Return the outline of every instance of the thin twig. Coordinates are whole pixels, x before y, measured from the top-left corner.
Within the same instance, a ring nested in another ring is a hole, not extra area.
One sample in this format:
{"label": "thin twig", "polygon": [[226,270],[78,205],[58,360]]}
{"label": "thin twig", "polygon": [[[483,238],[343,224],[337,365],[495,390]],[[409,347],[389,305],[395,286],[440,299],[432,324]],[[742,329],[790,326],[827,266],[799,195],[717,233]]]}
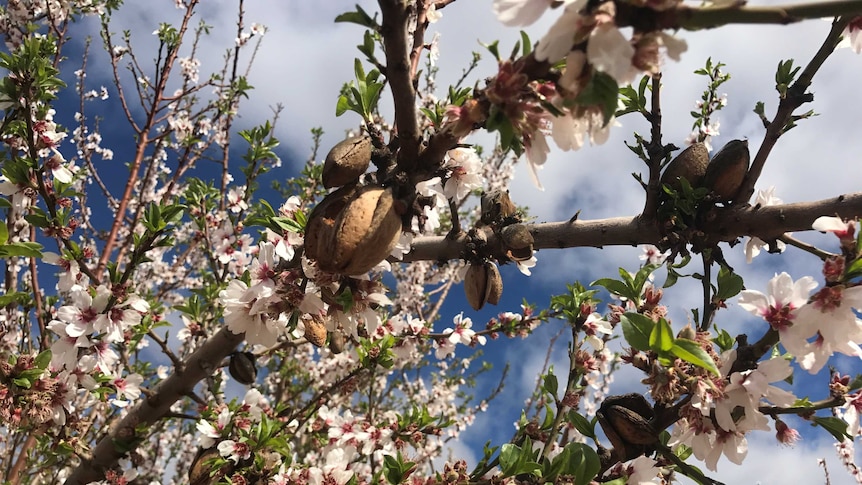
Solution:
{"label": "thin twig", "polygon": [[837,256],[839,255],[822,250],[812,245],[803,242],[786,234],[777,238],[777,240],[781,241],[788,245],[793,246],[797,248],[810,253],[825,261],[826,259]]}
{"label": "thin twig", "polygon": [[[734,205],[745,205],[754,193],[754,187],[761,173],[771,151],[780,136],[785,132],[787,124],[791,118],[795,110],[805,103],[813,100],[813,95],[806,92],[810,86],[814,76],[828,57],[834,50],[841,37],[842,32],[849,22],[849,18],[843,18],[833,22],[831,30],[817,52],[795,81],[789,88],[785,97],[781,99],[775,116],[767,127],[764,139],[739,190],[739,194]],[[856,7],[862,7],[862,2],[855,1]]]}

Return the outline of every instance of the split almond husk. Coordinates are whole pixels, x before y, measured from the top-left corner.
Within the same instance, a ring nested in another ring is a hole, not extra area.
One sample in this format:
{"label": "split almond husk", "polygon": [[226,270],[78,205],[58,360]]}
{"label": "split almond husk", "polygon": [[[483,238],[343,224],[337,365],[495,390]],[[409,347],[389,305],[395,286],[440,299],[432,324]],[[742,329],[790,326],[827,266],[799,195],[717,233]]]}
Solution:
{"label": "split almond husk", "polygon": [[331,246],[338,218],[357,190],[356,186],[351,184],[343,187],[329,194],[314,208],[309,216],[305,232],[304,246],[306,256],[312,259],[318,260],[330,253],[332,249]]}
{"label": "split almond husk", "polygon": [[468,302],[474,310],[480,310],[487,302],[496,305],[501,297],[503,288],[501,276],[495,264],[491,262],[487,262],[483,264],[471,264],[466,273],[464,282],[465,294]]}
{"label": "split almond husk", "polygon": [[351,186],[347,186],[327,196],[321,204],[327,203],[327,207],[320,210],[316,208],[310,217],[306,234],[306,249],[308,256],[316,260],[320,269],[328,272],[352,275],[362,274],[370,270],[388,256],[399,239],[401,231],[401,216],[396,212],[391,188],[384,188],[377,186],[366,186],[352,191],[346,201],[342,198],[344,194],[331,201],[326,200]]}
{"label": "split almond husk", "polygon": [[326,343],[327,331],[324,322],[316,318],[312,318],[303,321],[304,325],[304,335],[307,340],[317,347],[321,347]]}

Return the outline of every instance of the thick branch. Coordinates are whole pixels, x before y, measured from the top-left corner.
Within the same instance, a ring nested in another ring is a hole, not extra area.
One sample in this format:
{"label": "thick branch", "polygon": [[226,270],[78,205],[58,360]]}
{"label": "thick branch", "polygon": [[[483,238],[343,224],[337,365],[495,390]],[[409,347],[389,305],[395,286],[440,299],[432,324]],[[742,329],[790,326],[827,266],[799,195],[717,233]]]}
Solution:
{"label": "thick branch", "polygon": [[684,5],[662,11],[657,11],[648,7],[639,7],[624,1],[616,1],[617,15],[615,21],[619,26],[631,26],[643,31],[685,29],[692,30],[718,27],[729,24],[788,24],[804,20],[858,14],[862,13],[862,3],[857,0],[843,0],[831,2],[820,2],[762,7],[741,7],[734,5],[726,7],[692,7]]}
{"label": "thick branch", "polygon": [[106,470],[111,467],[125,454],[124,450],[134,449],[140,439],[144,438],[139,433],[166,415],[174,403],[193,390],[197,383],[208,376],[212,375],[226,356],[231,353],[244,338],[244,334],[235,334],[224,328],[210,338],[196,351],[188,359],[183,369],[179,369],[173,374],[153,388],[151,395],[132,408],[97,444],[90,459],[82,461],[65,483],[69,485],[82,485],[102,479]]}
{"label": "thick branch", "polygon": [[[765,240],[777,238],[786,232],[811,230],[811,225],[816,218],[824,215],[857,218],[862,216],[862,192],[817,201],[762,207],[749,207],[736,210],[718,210],[716,217],[705,230],[717,241],[731,241],[742,236],[753,235]],[[618,217],[598,220],[582,220],[531,224],[527,225],[534,239],[534,248],[541,249],[579,247],[595,247],[648,244],[656,244],[662,237],[655,222],[644,220],[638,217]],[[453,239],[442,236],[418,238],[414,240],[411,252],[405,255],[403,261],[407,262],[421,260],[436,261],[458,259],[465,250],[467,241],[466,235]],[[497,236],[488,231],[488,247],[500,247]],[[494,253],[499,259],[504,260],[506,255]]]}
{"label": "thick branch", "polygon": [[417,118],[416,99],[416,92],[412,77],[408,46],[407,29],[414,6],[412,2],[401,0],[379,0],[382,16],[381,35],[383,36],[386,56],[386,76],[392,92],[395,111],[395,121],[399,143],[398,164],[402,169],[410,171],[414,168],[419,152],[420,132]]}

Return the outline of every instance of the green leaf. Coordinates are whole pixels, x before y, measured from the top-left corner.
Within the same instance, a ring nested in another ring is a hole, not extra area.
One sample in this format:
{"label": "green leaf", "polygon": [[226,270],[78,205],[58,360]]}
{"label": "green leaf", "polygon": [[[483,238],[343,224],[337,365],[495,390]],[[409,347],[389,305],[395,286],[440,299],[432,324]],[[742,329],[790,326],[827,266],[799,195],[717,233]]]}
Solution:
{"label": "green leaf", "polygon": [[650,334],[649,341],[649,345],[652,350],[660,354],[671,350],[674,345],[674,338],[671,326],[666,319],[661,318],[657,324],[653,328]]}
{"label": "green leaf", "polygon": [[495,60],[500,61],[499,46],[499,42],[498,40],[491,43],[487,44],[479,42],[484,47],[494,56]]}
{"label": "green leaf", "polygon": [[521,30],[520,33],[522,49],[522,56],[524,57],[528,56],[531,52],[532,48],[531,42],[529,36],[525,31]]}
{"label": "green leaf", "polygon": [[46,370],[52,358],[52,354],[51,350],[46,350],[42,352],[35,358],[34,363],[36,367],[42,370]]}
{"label": "green leaf", "polygon": [[862,259],[857,259],[847,266],[845,270],[845,275],[848,279],[857,277],[862,275]]}
{"label": "green leaf", "polygon": [[338,117],[342,115],[351,108],[350,102],[345,95],[340,95],[337,101],[336,112],[336,116]]}
{"label": "green leaf", "polygon": [[0,307],[4,307],[10,305],[14,303],[21,304],[25,304],[33,296],[29,293],[21,292],[14,292],[8,294],[0,295]]}
{"label": "green leaf", "polygon": [[554,396],[557,396],[558,388],[558,380],[554,373],[553,375],[551,368],[548,373],[543,376],[544,384],[543,386],[545,391]]}
{"label": "green leaf", "polygon": [[33,214],[29,214],[24,216],[25,220],[26,220],[31,224],[37,227],[42,228],[46,228],[50,226],[50,222],[47,216],[43,213],[35,213]]}
{"label": "green leaf", "polygon": [[635,302],[639,300],[639,294],[635,293],[634,289],[627,285],[621,281],[608,278],[602,278],[591,283],[591,286],[601,286],[605,288],[610,292]]}
{"label": "green leaf", "polygon": [[623,332],[625,339],[630,346],[638,350],[646,351],[650,351],[650,338],[655,324],[650,318],[637,313],[629,312],[620,317],[620,321],[623,328]]}
{"label": "green leaf", "polygon": [[709,354],[702,348],[698,342],[686,339],[680,338],[675,340],[670,352],[677,357],[696,366],[703,368],[716,375],[720,375],[719,371]]}
{"label": "green leaf", "polygon": [[374,19],[370,16],[357,4],[356,6],[356,11],[352,12],[346,12],[337,16],[334,21],[337,23],[345,22],[350,23],[354,23],[365,27],[372,28],[376,26]]}
{"label": "green leaf", "polygon": [[595,431],[595,422],[592,422],[582,415],[573,410],[567,414],[567,418],[578,431],[584,436],[588,438],[594,439],[596,438]]}
{"label": "green leaf", "polygon": [[555,417],[554,411],[551,407],[549,403],[546,403],[544,407],[545,411],[545,416],[541,428],[543,430],[549,430],[553,425]]}
{"label": "green leaf", "polygon": [[568,465],[564,470],[564,474],[573,476],[575,485],[589,485],[597,475],[601,468],[600,460],[595,450],[589,446],[583,443],[570,443],[564,448],[568,449],[569,456]]}
{"label": "green leaf", "polygon": [[813,420],[814,425],[820,426],[831,434],[840,442],[842,442],[848,438],[853,439],[847,432],[847,428],[848,424],[842,419],[835,417],[814,417]]}
{"label": "green leaf", "polygon": [[513,472],[517,465],[518,460],[520,457],[521,451],[520,447],[511,443],[507,443],[502,445],[499,457],[499,461],[502,472],[504,476],[509,476],[513,475]]}
{"label": "green leaf", "polygon": [[13,257],[28,257],[41,258],[42,254],[41,250],[43,246],[41,244],[33,242],[16,242],[0,246],[0,257],[4,258]]}
{"label": "green leaf", "polygon": [[0,222],[0,245],[5,245],[8,240],[8,229],[7,225],[5,221],[1,221],[3,222]]}
{"label": "green leaf", "polygon": [[721,300],[727,300],[739,294],[744,288],[744,282],[741,276],[738,275],[728,268],[722,266],[717,277],[718,288],[715,297]]}
{"label": "green leaf", "polygon": [[730,350],[733,346],[735,341],[733,337],[725,330],[721,329],[716,337],[711,340],[718,345],[721,351],[725,351]]}
{"label": "green leaf", "polygon": [[675,270],[669,267],[668,266],[667,276],[666,280],[662,288],[669,288],[673,286],[678,280],[680,274]]}

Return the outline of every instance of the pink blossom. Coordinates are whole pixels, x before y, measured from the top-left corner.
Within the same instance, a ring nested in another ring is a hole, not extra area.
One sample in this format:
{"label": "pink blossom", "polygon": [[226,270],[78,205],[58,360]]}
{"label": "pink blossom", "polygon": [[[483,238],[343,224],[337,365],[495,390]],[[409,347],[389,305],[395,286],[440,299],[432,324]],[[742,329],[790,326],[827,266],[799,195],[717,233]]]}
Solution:
{"label": "pink blossom", "polygon": [[267,312],[271,303],[277,298],[274,292],[274,283],[262,282],[250,287],[240,280],[232,280],[226,289],[219,293],[220,302],[224,307],[224,318],[229,330],[235,334],[244,333],[246,341],[251,345],[258,345],[271,346],[275,344],[278,336],[283,329],[284,323],[271,317]]}
{"label": "pink blossom", "polygon": [[230,421],[232,413],[227,408],[223,408],[217,417],[216,425],[215,426],[205,420],[202,420],[197,423],[196,428],[201,434],[198,439],[198,440],[202,448],[211,448],[219,438],[221,438],[222,431],[226,428]]}
{"label": "pink blossom", "polygon": [[611,23],[604,23],[594,28],[587,46],[587,57],[589,61],[597,70],[605,73],[615,79],[618,85],[625,85],[631,82],[638,71],[632,64],[632,59],[636,52],[630,41],[624,37],[616,26]]}
{"label": "pink blossom", "polygon": [[483,186],[482,167],[481,160],[472,148],[455,148],[447,152],[447,159],[444,163],[444,167],[449,170],[449,175],[445,183],[443,190],[444,195],[449,199],[457,202],[465,198],[472,190],[479,189]]}
{"label": "pink blossom", "polygon": [[581,15],[581,11],[587,4],[587,0],[575,0],[567,4],[563,13],[541,39],[536,47],[535,55],[537,60],[554,63],[564,58],[576,43],[584,41],[592,25],[591,20]]}
{"label": "pink blossom", "polygon": [[656,246],[650,244],[642,246],[643,255],[642,253],[639,257],[639,259],[649,264],[663,264],[665,260],[670,253],[670,249],[662,253]]}
{"label": "pink blossom", "polygon": [[781,342],[787,350],[797,355],[806,345],[806,339],[813,335],[814,331],[807,320],[796,321],[798,309],[807,303],[809,293],[818,285],[812,278],[807,276],[794,282],[788,273],[782,273],[772,278],[768,284],[767,294],[752,290],[744,290],[739,297],[739,305],[744,309],[765,319],[771,327],[779,332]]}
{"label": "pink blossom", "polygon": [[[774,195],[775,187],[771,186],[767,189],[758,190],[754,205],[762,207],[781,204],[784,201]],[[750,264],[754,257],[758,256],[762,248],[768,244],[756,236],[749,236],[746,241],[745,248],[746,261]],[[784,242],[780,241],[776,241],[776,247],[779,252],[783,252],[786,246]]]}
{"label": "pink blossom", "polygon": [[222,457],[229,459],[237,463],[241,460],[247,459],[251,457],[251,450],[248,444],[227,439],[220,442],[217,446],[219,452]]}
{"label": "pink blossom", "polygon": [[128,375],[124,378],[119,376],[119,371],[115,376],[112,382],[116,389],[116,398],[110,401],[113,405],[120,407],[125,407],[138,398],[141,394],[140,385],[143,381],[143,377],[136,373]]}

